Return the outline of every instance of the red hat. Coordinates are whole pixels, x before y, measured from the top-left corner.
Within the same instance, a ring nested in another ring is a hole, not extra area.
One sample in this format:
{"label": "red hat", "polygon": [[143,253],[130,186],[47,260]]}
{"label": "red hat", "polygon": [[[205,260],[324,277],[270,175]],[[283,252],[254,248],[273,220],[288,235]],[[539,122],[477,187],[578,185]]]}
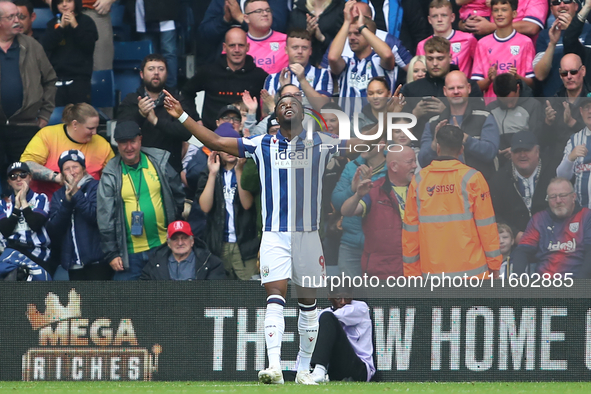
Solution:
{"label": "red hat", "polygon": [[189,236],[193,236],[193,234],[189,223],[185,221],[176,221],[169,224],[167,234],[169,239],[175,234],[180,232]]}

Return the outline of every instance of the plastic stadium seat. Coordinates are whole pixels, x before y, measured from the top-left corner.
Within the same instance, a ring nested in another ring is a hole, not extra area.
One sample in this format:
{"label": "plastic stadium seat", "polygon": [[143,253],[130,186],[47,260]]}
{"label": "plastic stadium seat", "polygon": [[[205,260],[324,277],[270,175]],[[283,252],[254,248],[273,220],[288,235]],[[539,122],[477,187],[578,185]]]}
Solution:
{"label": "plastic stadium seat", "polygon": [[114,75],[112,70],[101,70],[99,71],[94,71],[92,75],[91,84],[91,102],[94,107],[115,107],[115,88]]}
{"label": "plastic stadium seat", "polygon": [[118,101],[121,101],[128,94],[137,90],[141,82],[138,71],[123,71],[115,73],[115,87],[119,94]]}
{"label": "plastic stadium seat", "polygon": [[54,125],[62,123],[62,116],[64,109],[64,107],[55,107],[55,108],[51,115],[49,120],[48,125]]}
{"label": "plastic stadium seat", "polygon": [[119,42],[114,42],[114,56],[113,69],[116,75],[118,70],[134,70],[139,73],[140,66],[142,61],[145,57],[153,52],[152,42],[148,39],[143,41]]}
{"label": "plastic stadium seat", "polygon": [[113,28],[113,35],[114,41],[129,41],[131,36],[131,29],[130,25],[124,22],[125,5],[118,2],[111,6],[110,14]]}
{"label": "plastic stadium seat", "polygon": [[54,16],[50,8],[33,8],[37,18],[33,21],[32,26],[33,31],[38,34],[42,34],[46,30],[47,24]]}

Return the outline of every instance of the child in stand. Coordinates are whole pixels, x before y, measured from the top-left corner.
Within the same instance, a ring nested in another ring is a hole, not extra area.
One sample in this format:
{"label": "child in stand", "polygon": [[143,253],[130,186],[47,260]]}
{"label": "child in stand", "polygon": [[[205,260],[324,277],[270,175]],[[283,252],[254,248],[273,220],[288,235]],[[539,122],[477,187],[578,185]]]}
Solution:
{"label": "child in stand", "polygon": [[510,227],[506,224],[501,223],[497,225],[498,229],[500,246],[500,251],[503,257],[503,261],[500,268],[499,275],[503,275],[506,279],[512,272],[512,267],[510,261],[510,255],[513,248],[514,242],[514,238],[513,233]]}

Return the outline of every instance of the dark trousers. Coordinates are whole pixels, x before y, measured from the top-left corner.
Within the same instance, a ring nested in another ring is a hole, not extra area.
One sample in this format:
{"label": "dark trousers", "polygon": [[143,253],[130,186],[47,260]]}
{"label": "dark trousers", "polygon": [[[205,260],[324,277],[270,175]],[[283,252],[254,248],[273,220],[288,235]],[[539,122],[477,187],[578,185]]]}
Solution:
{"label": "dark trousers", "polygon": [[36,125],[26,126],[7,125],[0,127],[0,187],[5,195],[10,195],[12,191],[8,187],[6,180],[6,170],[10,164],[20,160],[20,158],[26,147],[30,141],[38,131],[39,129]]}
{"label": "dark trousers", "polygon": [[334,314],[329,312],[325,312],[320,315],[318,335],[316,344],[311,361],[312,366],[318,364],[327,367],[329,378],[333,381],[348,379],[355,381],[367,381],[367,368],[365,363],[357,356],[348,339],[340,323]]}
{"label": "dark trousers", "polygon": [[62,107],[68,104],[76,104],[84,102],[91,104],[91,82],[89,79],[77,78],[71,84],[67,85],[58,86],[55,98],[55,103],[56,107]]}
{"label": "dark trousers", "polygon": [[99,263],[86,265],[83,268],[70,270],[68,271],[69,279],[72,281],[97,281],[112,280],[114,272],[110,265],[106,263]]}

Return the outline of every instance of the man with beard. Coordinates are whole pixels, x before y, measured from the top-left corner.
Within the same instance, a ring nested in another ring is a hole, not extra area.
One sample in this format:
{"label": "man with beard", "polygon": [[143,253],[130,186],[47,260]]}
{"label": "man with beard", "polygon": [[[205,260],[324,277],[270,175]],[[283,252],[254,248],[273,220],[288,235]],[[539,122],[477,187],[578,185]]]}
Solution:
{"label": "man with beard", "polygon": [[570,278],[591,278],[591,212],[588,208],[582,207],[577,203],[577,196],[570,181],[564,178],[554,178],[548,185],[546,198],[549,208],[534,215],[530,221],[522,238],[511,259],[514,265],[514,272],[518,275],[527,271],[530,262],[535,262],[533,271],[541,276],[550,274],[552,279],[557,279],[559,274],[564,281]]}
{"label": "man with beard", "polygon": [[252,157],[258,166],[261,185],[261,194],[263,233],[260,251],[260,270],[263,284],[267,293],[266,310],[264,322],[269,367],[259,372],[259,381],[268,384],[284,384],[281,363],[281,344],[285,326],[284,309],[286,302],[288,281],[291,277],[296,289],[300,309],[298,323],[300,342],[298,370],[295,383],[317,385],[310,375],[310,362],[317,338],[318,320],[315,295],[315,288],[322,287],[325,276],[325,260],[318,232],[324,169],[330,158],[340,150],[352,152],[357,145],[374,144],[379,140],[378,125],[367,134],[378,136],[371,140],[350,139],[341,141],[325,133],[309,133],[303,128],[304,108],[299,99],[299,88],[288,83],[278,91],[275,110],[280,129],[275,136],[269,134],[246,138],[235,138],[223,137],[200,125],[188,116],[178,101],[170,95],[166,97],[165,106],[171,115],[179,119],[192,134],[211,150],[224,152],[241,157]]}
{"label": "man with beard", "polygon": [[159,148],[170,152],[169,162],[179,174],[182,170],[182,142],[187,140],[192,136],[187,130],[168,114],[164,107],[164,96],[163,89],[167,79],[167,62],[161,54],[149,54],[142,62],[140,74],[142,84],[137,91],[127,95],[120,105],[117,121],[135,121],[140,127],[143,135],[142,146]]}

